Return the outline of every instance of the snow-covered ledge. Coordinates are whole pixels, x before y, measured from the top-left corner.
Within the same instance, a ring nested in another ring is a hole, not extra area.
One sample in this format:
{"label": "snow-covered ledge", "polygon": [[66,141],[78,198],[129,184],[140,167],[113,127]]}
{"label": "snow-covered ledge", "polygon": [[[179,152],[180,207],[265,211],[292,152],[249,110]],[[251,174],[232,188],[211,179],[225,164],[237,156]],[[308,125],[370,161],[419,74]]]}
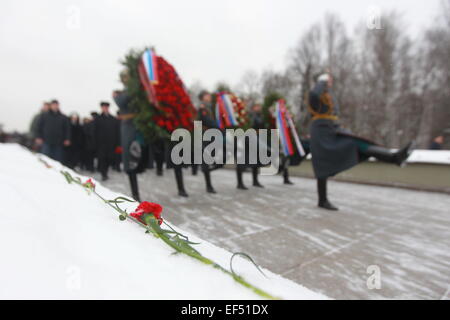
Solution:
{"label": "snow-covered ledge", "polygon": [[[259,299],[260,297],[217,269],[180,254],[174,256],[172,250],[160,240],[145,234],[141,227],[128,221],[121,222],[113,210],[81,188],[67,183],[58,170],[63,166],[48,159],[53,168],[48,170],[32,153],[17,145],[0,144],[0,190],[1,198],[0,209],[0,299]],[[253,265],[244,259],[235,258],[234,270],[251,283],[277,297],[284,299],[324,299],[328,298],[264,269],[267,278],[260,274]],[[229,265],[230,253],[190,234],[191,241],[202,243],[196,247],[203,254],[225,267]],[[107,198],[112,199],[121,195],[101,186],[97,181],[95,189]]]}
{"label": "snow-covered ledge", "polygon": [[408,160],[408,163],[424,163],[435,164],[450,165],[450,151],[446,150],[414,150]]}
{"label": "snow-covered ledge", "polygon": [[[414,150],[408,159],[406,163],[418,163],[433,164],[450,165],[450,150]],[[308,160],[311,160],[311,153],[307,157]],[[371,158],[370,161],[376,161],[376,159]]]}

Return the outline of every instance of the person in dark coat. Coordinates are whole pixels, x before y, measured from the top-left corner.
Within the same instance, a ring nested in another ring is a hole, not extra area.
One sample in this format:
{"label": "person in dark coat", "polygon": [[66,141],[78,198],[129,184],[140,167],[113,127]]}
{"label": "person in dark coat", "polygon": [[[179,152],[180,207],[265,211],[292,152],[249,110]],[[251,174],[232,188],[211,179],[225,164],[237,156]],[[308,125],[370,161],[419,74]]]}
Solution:
{"label": "person in dark coat", "polygon": [[55,160],[61,162],[63,161],[64,154],[64,146],[70,146],[70,126],[68,118],[60,112],[58,100],[53,100],[50,105],[50,110],[42,115],[39,120],[38,130],[36,142],[38,145],[42,145],[42,153]]}
{"label": "person in dark coat", "polygon": [[433,140],[429,147],[429,150],[442,150],[442,147],[444,143],[444,136],[440,135],[433,139]]}
{"label": "person in dark coat", "polygon": [[83,119],[83,123],[82,127],[84,139],[81,158],[83,170],[84,169],[90,172],[95,172],[94,165],[95,152],[96,150],[95,137],[94,118],[99,115],[96,113],[91,113],[92,118],[87,117]]}
{"label": "person in dark coat", "polygon": [[34,116],[30,125],[29,135],[31,140],[32,145],[32,149],[38,152],[40,152],[42,145],[38,146],[35,142],[36,138],[38,138],[39,133],[39,126],[40,120],[43,114],[45,114],[50,108],[50,103],[46,102],[44,102],[39,113]]}
{"label": "person in dark coat", "polygon": [[338,123],[339,111],[339,106],[332,91],[333,80],[330,74],[325,73],[319,77],[315,86],[309,96],[309,110],[312,115],[312,121],[310,129],[311,138],[310,143],[310,147],[314,172],[317,179],[318,194],[319,198],[318,206],[325,209],[332,210],[338,210],[335,206],[331,204],[327,197],[327,179],[341,172],[349,169],[370,157],[374,157],[378,160],[385,162],[396,164],[400,166],[406,161],[412,151],[412,142],[398,152],[393,152],[387,148],[381,147],[366,139],[354,136],[349,132],[342,129]]}
{"label": "person in dark coat", "polygon": [[70,116],[71,139],[71,143],[66,149],[65,155],[66,159],[66,164],[69,168],[73,169],[81,164],[81,156],[84,144],[84,134],[79,118],[78,114],[74,113]]}
{"label": "person in dark coat", "polygon": [[98,163],[98,170],[100,171],[103,181],[108,180],[108,168],[113,165],[115,160],[115,151],[120,142],[119,134],[120,136],[119,121],[114,116],[110,114],[109,109],[110,104],[107,102],[101,102],[100,106],[102,111],[100,115],[94,120],[95,135]]}

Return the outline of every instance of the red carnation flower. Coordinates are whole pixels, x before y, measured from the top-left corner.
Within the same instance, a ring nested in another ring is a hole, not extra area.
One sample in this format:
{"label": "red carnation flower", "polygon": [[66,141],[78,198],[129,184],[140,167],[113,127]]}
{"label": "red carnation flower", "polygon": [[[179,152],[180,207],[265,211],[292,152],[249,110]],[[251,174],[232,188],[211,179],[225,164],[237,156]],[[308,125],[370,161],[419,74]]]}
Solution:
{"label": "red carnation flower", "polygon": [[162,224],[163,220],[161,217],[161,213],[163,209],[161,205],[145,201],[139,204],[134,213],[129,214],[133,217],[137,219],[141,222],[145,224],[144,219],[145,215],[152,214],[158,221],[160,225]]}
{"label": "red carnation flower", "polygon": [[92,180],[93,179],[89,179],[82,185],[85,187],[91,189],[95,189],[95,185]]}

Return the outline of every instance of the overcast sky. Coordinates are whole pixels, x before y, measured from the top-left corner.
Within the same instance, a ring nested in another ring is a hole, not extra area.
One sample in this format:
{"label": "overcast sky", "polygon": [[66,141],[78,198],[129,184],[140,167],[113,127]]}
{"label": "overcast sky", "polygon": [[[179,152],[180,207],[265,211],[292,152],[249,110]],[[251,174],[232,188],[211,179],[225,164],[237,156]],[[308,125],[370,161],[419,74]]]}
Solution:
{"label": "overcast sky", "polygon": [[111,90],[122,88],[117,78],[121,67],[119,61],[131,47],[140,48],[146,45],[155,45],[158,52],[174,65],[187,86],[198,80],[208,88],[222,80],[235,85],[245,71],[251,69],[259,71],[265,68],[281,69],[285,63],[288,49],[294,46],[301,34],[312,24],[322,19],[326,12],[335,12],[343,18],[351,32],[359,21],[365,21],[369,7],[376,6],[383,10],[396,9],[404,14],[404,19],[411,35],[416,35],[432,21],[438,10],[439,0],[339,0],[220,0],[131,0],[123,1],[103,0],[78,1],[54,0],[0,0],[0,7],[0,122],[8,129],[27,130],[30,119],[38,110],[44,100],[59,98],[63,113],[77,111],[83,116],[96,109],[100,100],[111,100]]}

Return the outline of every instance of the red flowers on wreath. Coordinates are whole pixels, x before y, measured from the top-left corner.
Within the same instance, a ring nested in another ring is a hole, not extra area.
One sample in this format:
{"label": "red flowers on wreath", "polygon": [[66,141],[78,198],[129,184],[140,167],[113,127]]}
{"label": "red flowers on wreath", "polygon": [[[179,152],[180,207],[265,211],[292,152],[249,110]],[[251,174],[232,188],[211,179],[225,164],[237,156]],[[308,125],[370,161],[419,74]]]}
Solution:
{"label": "red flowers on wreath", "polygon": [[156,121],[157,125],[160,127],[164,127],[165,123],[164,119],[160,118],[160,119]]}
{"label": "red flowers on wreath", "polygon": [[237,120],[239,122],[240,126],[245,126],[249,121],[247,114],[246,109],[245,103],[239,98],[233,94],[231,94],[231,100],[233,104],[234,109]]}
{"label": "red flowers on wreath", "polygon": [[163,220],[161,217],[161,215],[163,208],[162,206],[156,203],[153,203],[145,201],[141,202],[134,212],[130,214],[130,215],[146,225],[144,218],[148,215],[153,215],[158,221],[160,225],[162,224]]}
{"label": "red flowers on wreath", "polygon": [[85,187],[91,189],[95,189],[95,185],[93,181],[91,180],[93,179],[89,179],[82,185]]}
{"label": "red flowers on wreath", "polygon": [[162,118],[156,119],[156,124],[160,127],[166,129],[169,133],[180,127],[185,128],[189,130],[193,128],[193,122],[196,116],[196,111],[192,104],[192,103],[184,85],[173,66],[168,63],[164,58],[157,56],[157,61],[158,83],[154,84],[155,95],[156,99],[159,103],[159,109],[163,114]]}

